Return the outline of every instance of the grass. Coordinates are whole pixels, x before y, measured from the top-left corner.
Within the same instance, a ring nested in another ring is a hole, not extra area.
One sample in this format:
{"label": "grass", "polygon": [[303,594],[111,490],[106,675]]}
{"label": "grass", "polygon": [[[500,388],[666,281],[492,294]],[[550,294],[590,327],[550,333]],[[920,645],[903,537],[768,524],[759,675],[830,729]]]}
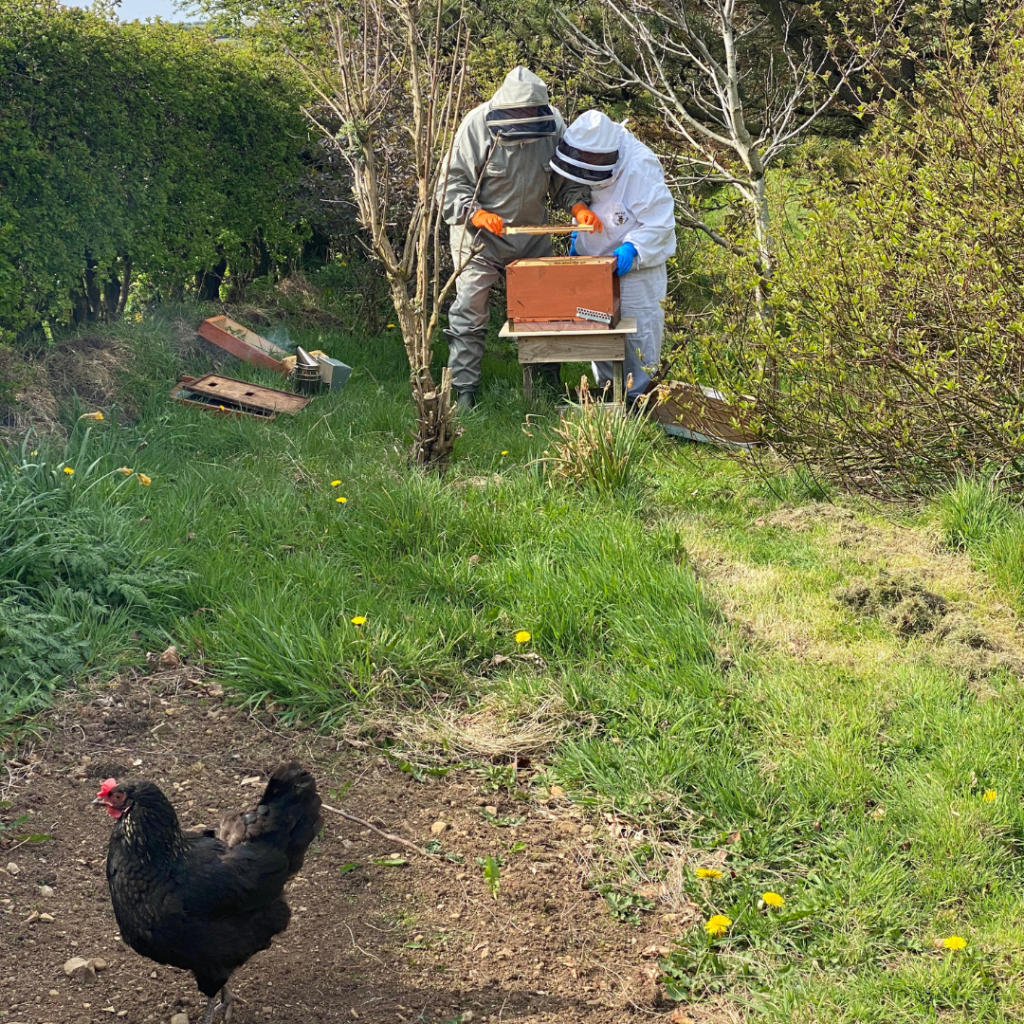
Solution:
{"label": "grass", "polygon": [[[213,418],[166,401],[169,362],[153,349],[161,330],[147,322],[116,328],[149,349],[147,368],[132,385],[139,419],[95,426],[83,451],[41,450],[50,521],[70,531],[45,544],[111,545],[109,564],[133,567],[138,601],[104,607],[82,666],[139,656],[147,638],[163,629],[193,656],[201,653],[241,700],[274,702],[284,719],[352,729],[364,717],[438,724],[420,731],[461,758],[473,754],[473,729],[541,734],[546,782],[559,781],[582,803],[613,809],[632,829],[627,851],[608,849],[609,907],[627,926],[653,904],[639,891],[652,882],[692,911],[663,967],[675,994],[692,1000],[727,999],[753,1020],[826,1022],[1009,1021],[1024,1017],[1021,843],[1024,839],[1024,765],[1018,753],[1024,710],[1019,678],[1004,668],[987,669],[933,636],[902,638],[882,616],[855,617],[832,597],[837,588],[886,568],[928,572],[931,585],[1006,645],[1016,643],[1013,619],[1000,596],[1014,587],[1012,516],[991,540],[982,498],[960,495],[936,512],[894,524],[866,513],[791,515],[821,496],[791,477],[763,484],[729,463],[669,441],[644,438],[645,487],[549,486],[540,463],[544,430],[522,431],[523,419],[554,428],[558,415],[550,405],[523,406],[515,363],[499,348],[487,358],[482,409],[466,417],[452,471],[443,481],[419,475],[406,464],[411,414],[401,348],[395,332],[360,339],[320,330],[291,332],[304,347],[323,349],[357,367],[344,393],[320,397],[306,413],[269,424]],[[65,576],[31,583],[30,605],[40,614],[60,610]],[[962,554],[936,552],[935,523],[961,548],[987,544],[991,578]],[[702,924],[715,913],[733,921],[722,937],[707,936]],[[151,487],[125,486],[120,465],[150,476]],[[932,941],[956,934],[968,939],[965,951],[936,949]],[[723,865],[722,879],[697,879],[693,869],[704,863]],[[759,905],[766,890],[785,897],[778,911]],[[51,473],[63,461],[77,469],[70,481]]]}

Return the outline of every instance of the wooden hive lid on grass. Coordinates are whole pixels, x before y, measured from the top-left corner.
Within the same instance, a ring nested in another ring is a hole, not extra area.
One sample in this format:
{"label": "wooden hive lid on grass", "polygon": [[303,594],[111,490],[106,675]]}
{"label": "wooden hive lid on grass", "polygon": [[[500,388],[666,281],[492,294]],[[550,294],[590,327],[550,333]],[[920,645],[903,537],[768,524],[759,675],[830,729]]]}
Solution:
{"label": "wooden hive lid on grass", "polygon": [[[675,381],[660,384],[657,389],[659,400],[652,408],[651,416],[671,433],[678,433],[696,440],[702,440],[737,446],[750,446],[759,440],[755,413],[753,409],[729,402],[722,393],[712,388]],[[744,396],[743,402],[753,404],[754,399]]]}

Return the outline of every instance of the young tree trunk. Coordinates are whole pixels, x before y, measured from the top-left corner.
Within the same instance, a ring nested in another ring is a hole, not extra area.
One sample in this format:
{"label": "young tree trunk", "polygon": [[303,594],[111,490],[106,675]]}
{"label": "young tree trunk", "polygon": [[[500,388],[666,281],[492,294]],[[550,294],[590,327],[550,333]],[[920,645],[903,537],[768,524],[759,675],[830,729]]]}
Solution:
{"label": "young tree trunk", "polygon": [[125,310],[129,295],[132,273],[132,260],[130,255],[126,254],[122,257],[123,273],[117,305],[116,313],[119,317],[123,315]]}
{"label": "young tree trunk", "polygon": [[442,305],[461,267],[443,280],[439,268],[443,255],[441,207],[447,179],[447,159],[459,120],[466,72],[468,33],[464,9],[427,8],[417,0],[356,0],[351,6],[334,8],[328,15],[334,49],[329,59],[318,66],[301,65],[323,106],[306,111],[311,121],[342,156],[350,171],[352,191],[369,253],[384,269],[409,362],[416,423],[412,462],[439,472],[446,470],[456,435],[451,397],[451,374],[445,369],[438,385],[430,371],[433,338],[438,330]]}

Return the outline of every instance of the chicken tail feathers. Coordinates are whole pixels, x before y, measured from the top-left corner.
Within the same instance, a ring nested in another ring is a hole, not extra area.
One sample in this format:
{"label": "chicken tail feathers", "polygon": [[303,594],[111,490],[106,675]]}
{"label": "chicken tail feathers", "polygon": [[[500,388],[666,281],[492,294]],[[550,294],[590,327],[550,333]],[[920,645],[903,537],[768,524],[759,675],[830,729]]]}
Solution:
{"label": "chicken tail feathers", "polygon": [[218,836],[228,847],[243,843],[268,843],[282,850],[287,855],[289,877],[301,869],[307,849],[322,827],[321,801],[312,775],[295,762],[284,762],[275,770],[257,807],[247,813],[224,818]]}

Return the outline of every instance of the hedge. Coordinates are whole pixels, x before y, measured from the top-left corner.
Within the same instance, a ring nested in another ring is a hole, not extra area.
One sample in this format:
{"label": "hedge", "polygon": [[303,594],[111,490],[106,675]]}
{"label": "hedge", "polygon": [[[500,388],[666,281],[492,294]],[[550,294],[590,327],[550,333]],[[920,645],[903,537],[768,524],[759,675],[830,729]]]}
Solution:
{"label": "hedge", "polygon": [[293,209],[308,133],[301,114],[301,86],[276,59],[237,44],[219,41],[204,29],[160,22],[123,24],[89,11],[61,8],[52,0],[6,0],[0,7],[0,342],[41,325],[96,318],[123,308],[132,280],[165,295],[197,288],[215,293],[225,271],[259,273],[297,253],[307,228]]}

